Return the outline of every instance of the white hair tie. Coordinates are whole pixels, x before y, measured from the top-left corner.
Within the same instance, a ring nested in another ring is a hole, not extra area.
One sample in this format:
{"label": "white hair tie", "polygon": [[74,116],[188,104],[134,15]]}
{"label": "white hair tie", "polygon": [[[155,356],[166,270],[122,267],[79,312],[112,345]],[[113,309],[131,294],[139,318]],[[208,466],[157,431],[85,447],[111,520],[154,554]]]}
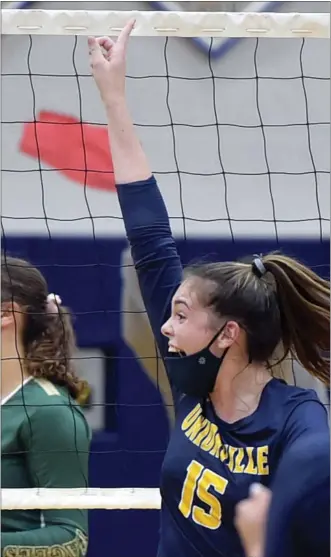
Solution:
{"label": "white hair tie", "polygon": [[47,297],[47,312],[53,314],[55,313],[59,313],[59,307],[62,303],[62,302],[61,298],[57,295],[53,293],[50,293]]}

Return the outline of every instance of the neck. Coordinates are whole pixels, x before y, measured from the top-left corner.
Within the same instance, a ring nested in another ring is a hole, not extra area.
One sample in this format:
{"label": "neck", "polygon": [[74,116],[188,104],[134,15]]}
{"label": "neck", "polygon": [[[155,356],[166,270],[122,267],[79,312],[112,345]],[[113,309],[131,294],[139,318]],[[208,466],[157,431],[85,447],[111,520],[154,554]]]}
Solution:
{"label": "neck", "polygon": [[214,390],[210,395],[210,399],[218,416],[229,423],[235,422],[252,414],[258,407],[263,389],[272,378],[269,371],[262,364],[249,364],[242,362],[228,361],[222,365],[222,369],[218,376]]}
{"label": "neck", "polygon": [[2,400],[11,394],[18,387],[22,385],[23,381],[29,377],[29,375],[25,369],[23,360],[20,361],[19,357],[16,350],[15,356],[7,354],[2,350],[1,359],[1,398]]}

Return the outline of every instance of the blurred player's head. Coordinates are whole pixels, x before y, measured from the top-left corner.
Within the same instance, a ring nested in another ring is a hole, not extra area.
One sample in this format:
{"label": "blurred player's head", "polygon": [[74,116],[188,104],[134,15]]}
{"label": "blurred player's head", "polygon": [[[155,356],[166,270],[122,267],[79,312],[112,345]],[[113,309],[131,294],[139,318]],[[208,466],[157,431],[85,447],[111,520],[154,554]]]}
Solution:
{"label": "blurred player's head", "polygon": [[46,280],[38,270],[26,261],[15,258],[2,256],[1,263],[1,332],[2,354],[2,374],[7,373],[14,375],[14,370],[20,368],[20,374],[29,375],[41,378],[46,378],[57,384],[66,386],[74,398],[78,396],[83,386],[81,381],[76,377],[72,364],[73,352],[75,348],[75,339],[69,312],[55,301],[50,300]]}
{"label": "blurred player's head", "polygon": [[231,367],[233,373],[240,372],[250,364],[267,369],[277,347],[283,346],[282,360],[291,354],[314,376],[329,384],[329,364],[323,356],[323,351],[329,351],[330,320],[329,283],[295,260],[279,254],[271,254],[261,258],[256,256],[251,263],[230,262],[196,265],[186,270],[185,278],[172,300],[172,314],[162,328],[163,334],[169,338],[169,373],[182,391],[203,396],[212,391],[221,366],[221,374]]}

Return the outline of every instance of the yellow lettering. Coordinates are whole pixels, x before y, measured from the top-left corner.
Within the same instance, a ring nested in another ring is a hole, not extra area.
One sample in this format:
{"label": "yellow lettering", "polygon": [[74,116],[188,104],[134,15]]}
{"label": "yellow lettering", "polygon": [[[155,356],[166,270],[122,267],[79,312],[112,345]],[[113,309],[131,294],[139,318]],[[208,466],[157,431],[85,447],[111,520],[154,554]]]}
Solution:
{"label": "yellow lettering", "polygon": [[243,473],[245,468],[245,467],[242,463],[243,460],[245,455],[244,448],[241,447],[237,449],[237,453],[235,457],[234,468],[234,473]]}
{"label": "yellow lettering", "polygon": [[8,546],[4,548],[3,557],[16,557],[17,553],[15,548],[10,546]]}
{"label": "yellow lettering", "polygon": [[185,433],[185,434],[188,438],[190,440],[193,442],[196,437],[203,428],[205,424],[204,423],[205,420],[200,416],[197,419]]}
{"label": "yellow lettering", "polygon": [[[269,446],[255,447],[234,447],[224,444],[218,430],[217,426],[202,416],[202,409],[201,404],[197,404],[186,417],[182,423],[182,429],[189,440],[211,455],[219,459],[228,466],[229,470],[237,474],[242,473],[253,475],[269,475],[269,466],[268,462],[269,450]],[[247,464],[246,461],[246,454],[247,456]]]}
{"label": "yellow lettering", "polygon": [[197,481],[203,469],[202,465],[195,461],[192,461],[187,469],[187,475],[183,486],[180,504],[179,505],[179,509],[182,513],[185,518],[188,518],[191,512],[193,501],[194,495],[196,488]]}
{"label": "yellow lettering", "polygon": [[194,408],[186,417],[183,421],[182,424],[182,430],[185,431],[191,426],[202,412],[202,408],[200,404],[197,404]]}
{"label": "yellow lettering", "polygon": [[213,447],[210,451],[210,455],[214,456],[218,458],[219,458],[220,451],[222,446],[222,442],[219,434],[217,433],[215,436],[215,443]]}
{"label": "yellow lettering", "polygon": [[68,554],[67,548],[64,547],[59,545],[54,545],[50,550],[49,556],[52,557],[69,557],[69,552]]}
{"label": "yellow lettering", "polygon": [[215,441],[215,437],[218,431],[217,427],[215,424],[211,424],[211,427],[209,432],[206,438],[202,441],[201,445],[201,449],[205,451],[209,452],[213,446]]}
{"label": "yellow lettering", "polygon": [[77,538],[79,547],[81,554],[85,556],[87,552],[88,546],[88,540],[87,536],[80,531],[81,530],[76,530]]}
{"label": "yellow lettering", "polygon": [[[222,514],[221,504],[217,497],[208,491],[211,487],[219,494],[224,494],[228,481],[210,470],[205,468],[196,461],[192,461],[187,470],[187,474],[183,485],[181,502],[179,504],[179,509],[187,519],[192,513],[192,518],[197,524],[210,529],[216,529],[220,526]],[[193,503],[195,493],[201,502],[210,508],[208,511]]]}
{"label": "yellow lettering", "polygon": [[217,497],[208,491],[209,487],[213,487],[215,491],[222,495],[227,487],[228,481],[219,476],[209,469],[205,469],[198,483],[197,495],[199,499],[209,507],[209,511],[207,512],[200,507],[194,505],[192,512],[192,517],[195,522],[200,525],[210,529],[217,529],[221,524],[222,511],[220,502]]}
{"label": "yellow lettering", "polygon": [[234,447],[230,446],[229,447],[229,461],[228,466],[231,472],[232,470],[233,472],[234,464],[234,458],[235,454],[238,449]]}
{"label": "yellow lettering", "polygon": [[73,542],[66,545],[66,551],[67,549],[66,557],[79,557],[80,554],[78,544],[78,539],[76,538],[72,541]]}
{"label": "yellow lettering", "polygon": [[3,557],[82,557],[86,555],[88,544],[88,539],[85,534],[77,529],[75,538],[69,542],[62,544],[64,545],[40,546],[6,546],[3,550]]}
{"label": "yellow lettering", "polygon": [[269,447],[267,446],[263,446],[261,447],[257,447],[257,461],[258,475],[268,475],[269,473],[268,458],[268,453]]}
{"label": "yellow lettering", "polygon": [[248,457],[248,462],[246,467],[244,473],[249,474],[256,475],[257,473],[257,468],[254,462],[254,460],[253,455],[256,450],[254,447],[247,447],[246,450]]}
{"label": "yellow lettering", "polygon": [[205,426],[200,432],[194,440],[194,443],[198,446],[200,446],[201,442],[208,434],[210,430],[211,423],[207,420],[205,421],[207,422]]}
{"label": "yellow lettering", "polygon": [[228,449],[229,449],[228,445],[224,444],[223,443],[220,453],[220,459],[223,463],[224,462],[229,458],[229,454]]}

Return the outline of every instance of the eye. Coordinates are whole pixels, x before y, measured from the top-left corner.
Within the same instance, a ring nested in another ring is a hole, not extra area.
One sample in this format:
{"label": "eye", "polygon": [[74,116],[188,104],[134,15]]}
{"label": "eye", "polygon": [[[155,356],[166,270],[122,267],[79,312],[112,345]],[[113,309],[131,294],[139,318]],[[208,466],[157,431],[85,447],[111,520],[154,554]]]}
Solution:
{"label": "eye", "polygon": [[177,311],[176,316],[180,322],[184,320],[187,317],[184,314],[180,313],[179,314]]}

